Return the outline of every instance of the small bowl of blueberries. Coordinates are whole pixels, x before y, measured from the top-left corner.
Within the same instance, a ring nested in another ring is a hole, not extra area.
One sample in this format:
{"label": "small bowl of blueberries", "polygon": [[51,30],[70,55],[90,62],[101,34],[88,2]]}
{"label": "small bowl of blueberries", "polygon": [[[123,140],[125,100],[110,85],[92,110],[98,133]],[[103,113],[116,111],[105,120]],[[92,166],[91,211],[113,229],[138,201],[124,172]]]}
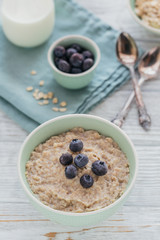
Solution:
{"label": "small bowl of blueberries", "polygon": [[59,84],[64,87],[70,89],[79,89],[85,87],[89,84],[93,77],[96,68],[100,60],[100,52],[99,48],[95,42],[89,38],[79,35],[70,35],[61,38],[54,42],[49,49],[48,54],[48,61],[54,73],[54,77]]}

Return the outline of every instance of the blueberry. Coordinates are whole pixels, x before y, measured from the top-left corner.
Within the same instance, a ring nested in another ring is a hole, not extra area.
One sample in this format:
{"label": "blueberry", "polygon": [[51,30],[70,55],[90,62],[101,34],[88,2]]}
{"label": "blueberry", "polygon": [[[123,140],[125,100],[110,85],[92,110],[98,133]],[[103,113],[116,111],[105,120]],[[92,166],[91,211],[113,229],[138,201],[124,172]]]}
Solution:
{"label": "blueberry", "polygon": [[81,184],[83,188],[89,188],[93,185],[94,181],[92,177],[90,175],[86,174],[84,174],[80,179],[80,184]]}
{"label": "blueberry", "polygon": [[76,49],[78,53],[79,51],[79,53],[82,52],[82,49],[80,45],[78,44],[72,44],[71,47],[72,48]]}
{"label": "blueberry", "polygon": [[99,176],[105,175],[107,173],[108,169],[107,164],[103,161],[98,160],[92,163],[92,165],[91,170],[92,168],[93,173],[94,173]]}
{"label": "blueberry", "polygon": [[58,63],[58,69],[64,72],[69,73],[70,72],[70,68],[71,68],[69,63],[67,61],[60,59]]}
{"label": "blueberry", "polygon": [[82,73],[82,69],[81,68],[77,68],[73,67],[72,69],[71,67],[71,73],[75,74]]}
{"label": "blueberry", "polygon": [[66,55],[68,59],[75,53],[77,53],[77,50],[73,48],[68,48],[66,51]]}
{"label": "blueberry", "polygon": [[89,161],[87,156],[84,154],[79,154],[74,158],[74,162],[77,167],[81,168],[85,166],[88,162]]}
{"label": "blueberry", "polygon": [[61,164],[64,165],[68,165],[72,163],[73,159],[72,155],[69,153],[65,153],[61,155],[59,159]]}
{"label": "blueberry", "polygon": [[69,147],[72,152],[78,152],[82,150],[83,146],[83,142],[82,141],[77,139],[73,139],[71,142]]}
{"label": "blueberry", "polygon": [[70,165],[68,165],[65,169],[65,174],[68,179],[72,179],[72,178],[76,177],[77,173],[77,171],[76,167],[72,164]]}
{"label": "blueberry", "polygon": [[54,62],[57,67],[58,67],[58,64],[60,60],[60,58],[56,57],[55,56]]}
{"label": "blueberry", "polygon": [[82,52],[82,54],[84,58],[85,59],[89,58],[93,59],[93,55],[90,51],[86,50]]}
{"label": "blueberry", "polygon": [[62,46],[57,46],[56,48],[55,46],[54,53],[55,56],[60,58],[64,56],[66,51],[64,47]]}
{"label": "blueberry", "polygon": [[70,62],[72,66],[76,67],[80,67],[82,65],[83,61],[83,55],[78,53],[74,53],[70,58]]}
{"label": "blueberry", "polygon": [[60,58],[59,57],[55,57],[54,60],[55,65],[58,67],[58,64],[60,60],[64,60],[67,61],[67,58],[64,56]]}
{"label": "blueberry", "polygon": [[94,62],[93,59],[89,58],[88,58],[84,60],[82,67],[83,71],[85,71],[92,67]]}

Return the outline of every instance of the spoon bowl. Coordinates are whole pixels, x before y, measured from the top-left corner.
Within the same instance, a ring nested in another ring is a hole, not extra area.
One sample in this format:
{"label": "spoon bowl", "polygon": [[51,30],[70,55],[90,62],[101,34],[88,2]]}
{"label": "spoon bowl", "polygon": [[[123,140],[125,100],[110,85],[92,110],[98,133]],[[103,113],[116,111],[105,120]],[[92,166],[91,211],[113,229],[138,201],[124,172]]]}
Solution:
{"label": "spoon bowl", "polygon": [[138,67],[138,70],[141,76],[147,80],[151,79],[157,76],[158,71],[160,67],[160,47],[155,47],[150,50],[143,55]]}
{"label": "spoon bowl", "polygon": [[128,33],[122,32],[119,37],[116,46],[116,50],[117,56],[120,62],[125,65],[127,66],[134,65],[136,62],[138,58],[138,49],[135,42],[131,36]]}

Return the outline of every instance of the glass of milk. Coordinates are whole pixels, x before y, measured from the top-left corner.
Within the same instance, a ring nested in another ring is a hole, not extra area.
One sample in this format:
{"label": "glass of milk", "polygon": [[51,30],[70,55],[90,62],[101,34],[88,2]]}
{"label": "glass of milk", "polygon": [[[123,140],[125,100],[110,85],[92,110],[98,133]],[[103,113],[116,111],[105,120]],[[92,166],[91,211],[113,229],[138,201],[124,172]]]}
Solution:
{"label": "glass of milk", "polygon": [[24,47],[32,47],[37,46],[41,44],[47,40],[51,34],[53,30],[54,24],[54,4],[53,0],[3,0],[2,5],[2,24],[3,30],[7,38],[13,43],[19,46]]}

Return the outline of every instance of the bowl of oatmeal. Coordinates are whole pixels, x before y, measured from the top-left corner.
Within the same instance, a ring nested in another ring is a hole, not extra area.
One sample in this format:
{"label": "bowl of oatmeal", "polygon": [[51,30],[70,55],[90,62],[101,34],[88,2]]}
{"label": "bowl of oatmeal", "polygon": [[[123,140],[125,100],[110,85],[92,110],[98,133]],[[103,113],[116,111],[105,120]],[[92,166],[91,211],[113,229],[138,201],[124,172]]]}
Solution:
{"label": "bowl of oatmeal", "polygon": [[156,34],[160,35],[160,1],[154,0],[128,0],[128,6],[131,14],[137,23],[138,23],[146,29]]}
{"label": "bowl of oatmeal", "polygon": [[107,120],[95,116],[80,114],[73,114],[59,117],[48,121],[38,127],[27,137],[22,146],[19,155],[18,166],[18,170],[21,183],[27,195],[31,202],[44,216],[53,221],[64,225],[75,226],[84,226],[97,223],[107,218],[119,209],[126,200],[135,182],[137,171],[137,159],[134,147],[127,135],[119,128]]}

